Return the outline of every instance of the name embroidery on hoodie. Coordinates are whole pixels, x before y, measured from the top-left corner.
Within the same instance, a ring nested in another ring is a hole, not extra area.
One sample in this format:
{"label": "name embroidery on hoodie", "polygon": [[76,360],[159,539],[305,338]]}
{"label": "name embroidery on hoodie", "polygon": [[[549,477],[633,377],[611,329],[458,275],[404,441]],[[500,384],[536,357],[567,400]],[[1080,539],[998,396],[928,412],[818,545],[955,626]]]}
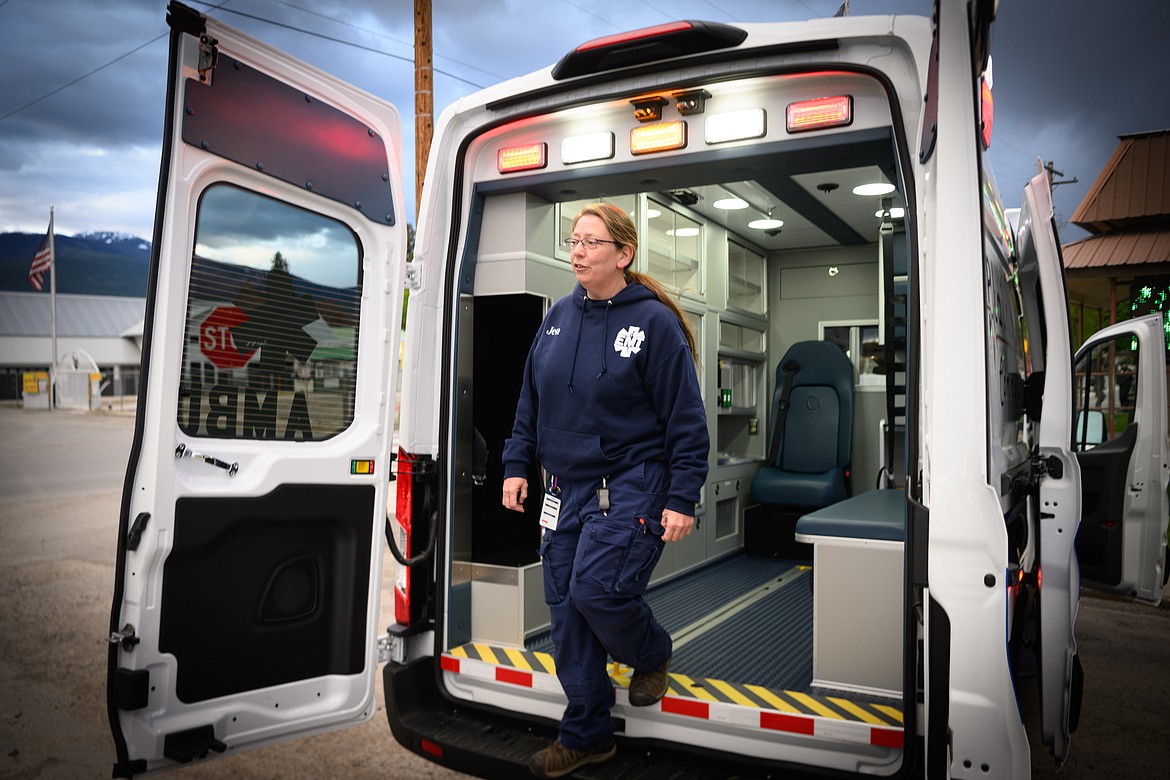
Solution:
{"label": "name embroidery on hoodie", "polygon": [[614,349],[624,358],[628,358],[632,355],[640,352],[641,346],[646,337],[646,333],[638,326],[632,325],[627,328],[621,329],[617,335],[614,344]]}

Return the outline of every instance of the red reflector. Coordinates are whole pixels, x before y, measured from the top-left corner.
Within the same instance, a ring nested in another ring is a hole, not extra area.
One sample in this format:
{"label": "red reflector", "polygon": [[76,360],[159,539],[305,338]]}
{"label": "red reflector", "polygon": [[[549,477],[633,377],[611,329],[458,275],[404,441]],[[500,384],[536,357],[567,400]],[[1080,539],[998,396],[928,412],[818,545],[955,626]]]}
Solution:
{"label": "red reflector", "polygon": [[904,744],[904,740],[903,731],[899,730],[872,728],[870,736],[870,743],[875,746],[901,749]]}
{"label": "red reflector", "polygon": [[427,739],[420,739],[420,750],[436,757],[442,757],[443,753],[443,750],[441,746]]}
{"label": "red reflector", "polygon": [[496,680],[499,681],[528,687],[532,687],[532,673],[514,669],[507,667],[496,667]]}
{"label": "red reflector", "polygon": [[846,126],[852,123],[852,96],[843,96],[826,97],[789,104],[786,113],[786,125],[788,133],[794,133],[840,126]]}
{"label": "red reflector", "polygon": [[528,170],[543,169],[547,164],[547,146],[544,142],[500,149],[497,158],[497,168],[500,173],[509,173]]}
{"label": "red reflector", "polygon": [[[413,469],[415,457],[400,447],[398,459],[399,466],[398,471],[395,520],[398,528],[392,526],[391,530],[400,540],[400,551],[405,558],[411,556],[411,544],[410,537],[413,500]],[[394,588],[395,622],[405,626],[411,625],[410,590],[410,567],[400,566],[397,570]]]}
{"label": "red reflector", "polygon": [[451,672],[456,674],[460,672],[460,659],[444,655],[440,659],[440,664],[441,670]]}
{"label": "red reflector", "polygon": [[677,714],[698,718],[705,719],[709,718],[709,707],[707,703],[700,701],[670,697],[664,697],[661,701],[661,708],[662,712]]}
{"label": "red reflector", "polygon": [[574,51],[579,52],[591,50],[642,39],[654,37],[670,33],[679,32],[693,29],[693,25],[686,21],[678,21],[644,28],[594,39],[578,46]]}
{"label": "red reflector", "polygon": [[796,716],[770,711],[760,712],[760,727],[780,731],[810,735],[814,735],[814,722],[810,717]]}

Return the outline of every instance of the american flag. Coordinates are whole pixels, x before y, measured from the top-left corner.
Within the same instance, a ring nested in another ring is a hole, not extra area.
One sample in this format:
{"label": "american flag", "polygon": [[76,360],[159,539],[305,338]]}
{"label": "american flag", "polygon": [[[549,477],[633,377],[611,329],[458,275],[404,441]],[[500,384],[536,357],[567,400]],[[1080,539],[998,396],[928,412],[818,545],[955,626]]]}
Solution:
{"label": "american flag", "polygon": [[28,278],[33,287],[38,291],[42,291],[45,272],[49,270],[53,262],[53,257],[51,237],[52,225],[38,247],[29,269]]}

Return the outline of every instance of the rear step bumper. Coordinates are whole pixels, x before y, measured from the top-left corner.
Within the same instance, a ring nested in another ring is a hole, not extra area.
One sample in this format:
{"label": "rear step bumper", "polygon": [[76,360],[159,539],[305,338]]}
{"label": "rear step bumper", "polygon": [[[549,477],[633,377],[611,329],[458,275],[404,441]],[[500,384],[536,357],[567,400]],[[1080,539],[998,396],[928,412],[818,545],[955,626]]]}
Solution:
{"label": "rear step bumper", "polygon": [[[437,690],[436,658],[426,657],[407,664],[386,664],[383,669],[386,710],[390,729],[398,742],[420,756],[454,770],[482,777],[508,779],[528,776],[527,759],[555,737],[555,730],[546,724],[526,721],[509,714],[471,709],[445,699]],[[785,778],[814,777],[794,768],[771,764],[764,766],[729,761],[726,754],[706,754],[643,739],[626,740],[619,737],[617,755],[609,761],[585,766],[571,776],[578,778],[634,778],[650,780],[684,777],[695,780],[714,780],[733,776],[745,780],[777,777],[779,770]]]}

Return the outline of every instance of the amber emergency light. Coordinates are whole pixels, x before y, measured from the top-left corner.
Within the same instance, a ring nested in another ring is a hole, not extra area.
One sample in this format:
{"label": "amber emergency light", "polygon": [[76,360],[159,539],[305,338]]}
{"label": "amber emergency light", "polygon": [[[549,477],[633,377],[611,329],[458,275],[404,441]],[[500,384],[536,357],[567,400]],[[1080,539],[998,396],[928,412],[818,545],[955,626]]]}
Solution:
{"label": "amber emergency light", "polygon": [[545,168],[547,164],[547,143],[537,143],[503,148],[498,151],[497,158],[497,168],[500,174]]}
{"label": "amber emergency light", "polygon": [[687,136],[686,123],[681,120],[642,125],[631,129],[630,142],[630,149],[632,154],[637,155],[660,152],[675,149],[685,148],[687,143]]}

